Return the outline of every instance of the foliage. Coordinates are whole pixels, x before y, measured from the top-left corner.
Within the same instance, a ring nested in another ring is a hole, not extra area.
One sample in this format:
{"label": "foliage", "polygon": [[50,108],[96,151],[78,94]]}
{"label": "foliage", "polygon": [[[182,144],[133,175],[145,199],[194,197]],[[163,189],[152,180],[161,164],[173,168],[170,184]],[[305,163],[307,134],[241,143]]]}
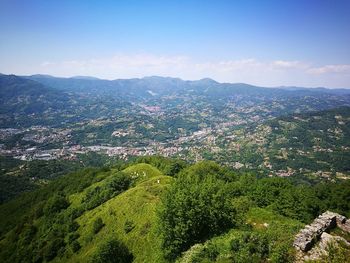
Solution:
{"label": "foliage", "polygon": [[174,176],[178,174],[178,173],[188,165],[185,161],[182,160],[165,158],[160,156],[148,156],[144,157],[140,157],[135,160],[136,163],[146,163],[151,165],[155,167],[160,170],[164,174],[170,176]]}
{"label": "foliage", "polygon": [[259,207],[271,206],[277,213],[306,222],[312,220],[320,211],[320,204],[313,189],[310,187],[302,185],[296,186],[286,179],[274,177],[276,178],[265,178],[257,181],[251,193],[252,199],[256,202]]}
{"label": "foliage", "polygon": [[184,251],[197,242],[201,242],[212,236],[221,232],[235,224],[235,212],[231,205],[229,191],[226,183],[210,175],[205,177],[201,174],[195,174],[191,172],[190,175],[183,174],[178,178],[165,195],[163,199],[163,205],[159,212],[159,219],[160,229],[163,240],[163,245],[167,258],[172,259],[176,258],[182,251]]}
{"label": "foliage", "polygon": [[269,254],[268,239],[266,235],[259,233],[242,232],[239,236],[232,239],[230,243],[231,243],[231,251],[233,255],[233,262],[260,262],[267,259]]}
{"label": "foliage", "polygon": [[127,220],[124,225],[124,229],[125,233],[128,233],[133,230],[135,226],[133,221],[129,220]]}
{"label": "foliage", "polygon": [[62,193],[58,193],[50,198],[44,208],[44,212],[46,215],[50,215],[54,213],[56,213],[62,210],[62,209],[66,209],[69,205],[69,202]]}
{"label": "foliage", "polygon": [[91,260],[91,262],[102,263],[129,263],[133,261],[133,256],[129,251],[125,245],[117,239],[111,239],[106,242],[100,246],[97,250],[97,251],[93,256]]}
{"label": "foliage", "polygon": [[[0,258],[2,262],[60,261],[85,262],[89,259],[106,260],[119,249],[128,256],[132,250],[134,262],[164,262],[163,251],[167,260],[175,260],[184,252],[191,257],[191,262],[233,262],[259,262],[263,261],[280,262],[289,262],[293,260],[293,238],[303,225],[325,210],[336,211],[349,217],[349,181],[319,183],[314,186],[285,178],[261,178],[254,174],[238,174],[213,162],[201,162],[182,169],[173,177],[165,176],[156,168],[149,164],[132,162],[109,169],[86,169],[55,180],[38,190],[23,195],[6,204],[0,206],[1,217],[0,222],[1,231]],[[341,258],[346,251],[334,250],[334,257]],[[105,241],[117,238],[119,243],[115,246]],[[153,158],[152,162],[161,164],[162,159]],[[166,170],[172,162],[166,162],[162,169]],[[103,233],[97,234],[103,227]]]}
{"label": "foliage", "polygon": [[96,234],[102,229],[105,225],[102,220],[101,217],[98,217],[93,223],[93,233]]}
{"label": "foliage", "polygon": [[89,189],[86,194],[84,199],[82,201],[86,210],[90,210],[98,206],[104,202],[115,196],[128,189],[132,182],[131,176],[121,172],[119,172],[114,175],[102,185],[94,188]]}
{"label": "foliage", "polygon": [[62,238],[56,238],[49,242],[44,251],[44,256],[45,260],[49,261],[56,257],[60,249],[65,246],[64,241]]}
{"label": "foliage", "polygon": [[81,247],[80,243],[76,240],[74,240],[71,244],[71,246],[70,244],[73,253],[75,253],[81,249]]}
{"label": "foliage", "polygon": [[[46,185],[48,181],[54,180],[71,172],[80,170],[85,167],[102,167],[107,164],[110,160],[102,155],[94,153],[87,153],[83,155],[79,155],[76,160],[48,160],[46,161],[42,160],[22,161],[9,157],[0,156],[0,204],[10,200],[22,193],[32,191],[39,188],[44,185]],[[118,165],[114,162],[114,166]]]}

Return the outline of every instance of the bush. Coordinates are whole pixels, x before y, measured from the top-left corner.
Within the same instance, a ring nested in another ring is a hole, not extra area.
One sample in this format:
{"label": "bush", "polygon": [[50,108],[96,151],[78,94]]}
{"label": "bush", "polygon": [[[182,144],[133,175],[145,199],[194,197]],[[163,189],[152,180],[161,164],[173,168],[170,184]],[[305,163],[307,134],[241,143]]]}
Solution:
{"label": "bush", "polygon": [[211,261],[215,261],[219,254],[218,249],[216,245],[212,243],[210,243],[205,246],[201,254],[202,254],[202,256],[211,260]]}
{"label": "bush", "polygon": [[68,225],[68,232],[74,232],[81,226],[75,221],[71,221]]}
{"label": "bush", "polygon": [[233,262],[260,262],[263,260],[268,258],[269,252],[269,243],[267,237],[263,234],[259,233],[243,232],[243,233],[232,239],[230,243],[233,260]]}
{"label": "bush", "polygon": [[37,232],[37,227],[36,227],[33,225],[25,225],[23,230],[22,231],[20,236],[22,241],[23,242],[27,244],[31,242],[31,241],[35,236],[35,235]]}
{"label": "bush", "polygon": [[91,259],[91,262],[96,263],[129,263],[133,261],[133,256],[129,251],[127,247],[117,239],[112,239],[110,240],[109,240],[98,248],[96,252]]}
{"label": "bush", "polygon": [[115,196],[128,189],[130,186],[132,182],[132,180],[130,176],[124,173],[120,172],[119,172],[107,183],[106,188],[107,188],[109,192],[111,192],[113,196]]}
{"label": "bush", "polygon": [[110,199],[126,190],[130,187],[132,181],[131,177],[121,172],[119,172],[111,179],[107,182],[102,185],[89,190],[86,194],[85,198],[83,200],[86,210],[90,210],[96,207]]}
{"label": "bush", "polygon": [[49,261],[55,258],[62,247],[63,248],[65,245],[64,240],[61,238],[57,238],[50,242],[49,242],[44,251],[44,258],[48,261]]}
{"label": "bush", "polygon": [[55,213],[59,212],[64,209],[65,209],[70,205],[66,197],[60,194],[56,194],[48,200],[46,205],[44,208],[44,212],[46,216],[51,215]]}
{"label": "bush", "polygon": [[169,189],[163,198],[162,206],[159,211],[159,221],[160,231],[162,235],[162,246],[167,259],[173,260],[184,251],[194,244],[202,242],[214,235],[221,233],[235,224],[234,217],[235,213],[226,183],[212,175],[208,175],[204,177],[201,175],[191,174],[191,176],[181,175]]}
{"label": "bush", "polygon": [[71,232],[68,236],[68,243],[70,244],[74,242],[72,241],[74,241],[80,237],[79,233],[73,232],[72,234]]}
{"label": "bush", "polygon": [[126,220],[128,221],[125,222],[124,229],[125,233],[128,233],[133,230],[135,226],[133,221]]}
{"label": "bush", "polygon": [[288,244],[278,244],[273,250],[271,253],[270,258],[271,262],[276,263],[284,263],[291,262],[295,261],[292,259],[294,259],[291,253],[290,252],[290,245]]}
{"label": "bush", "polygon": [[100,217],[99,217],[94,221],[93,226],[93,233],[96,234],[101,230],[104,226],[105,225]]}
{"label": "bush", "polygon": [[76,240],[71,243],[71,248],[74,253],[80,250],[81,248],[81,247],[80,243]]}
{"label": "bush", "polygon": [[80,207],[78,208],[73,208],[68,210],[70,211],[66,211],[69,213],[67,213],[69,217],[72,217],[70,218],[75,219],[79,217],[83,214],[84,210]]}

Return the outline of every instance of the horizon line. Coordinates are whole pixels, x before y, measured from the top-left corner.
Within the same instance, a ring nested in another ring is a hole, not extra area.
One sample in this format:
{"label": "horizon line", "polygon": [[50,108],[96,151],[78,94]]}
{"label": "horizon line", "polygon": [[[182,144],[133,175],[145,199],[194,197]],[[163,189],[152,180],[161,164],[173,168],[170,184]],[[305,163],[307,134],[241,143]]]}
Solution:
{"label": "horizon line", "polygon": [[288,88],[292,88],[315,89],[323,89],[342,90],[346,90],[350,89],[350,87],[335,88],[322,86],[305,86],[289,85],[267,86],[251,84],[244,82],[220,82],[212,78],[208,77],[197,79],[185,79],[178,77],[169,76],[153,75],[147,75],[142,77],[120,78],[110,79],[106,78],[102,78],[90,75],[84,75],[62,76],[58,76],[47,74],[39,74],[41,73],[26,75],[22,75],[10,73],[11,74],[5,74],[0,72],[0,75],[5,75],[9,76],[11,75],[19,77],[25,77],[23,78],[37,76],[56,78],[69,79],[94,80],[109,81],[125,80],[140,79],[152,78],[177,79],[183,81],[188,81],[193,82],[197,81],[208,80],[213,81],[219,84],[242,84],[247,85],[264,88],[271,88],[271,89],[275,88],[279,89]]}

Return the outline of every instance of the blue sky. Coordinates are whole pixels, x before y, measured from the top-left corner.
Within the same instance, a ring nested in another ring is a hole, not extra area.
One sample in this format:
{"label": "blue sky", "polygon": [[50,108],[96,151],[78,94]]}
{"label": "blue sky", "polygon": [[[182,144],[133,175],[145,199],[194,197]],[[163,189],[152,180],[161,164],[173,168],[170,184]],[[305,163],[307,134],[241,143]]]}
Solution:
{"label": "blue sky", "polygon": [[138,77],[153,75],[180,77],[186,79],[195,79],[210,77],[223,82],[242,82],[266,86],[292,85],[305,86],[350,87],[350,0],[344,1],[331,0],[275,1],[269,0],[249,1],[190,1],[135,1],[131,0],[119,1],[63,1],[0,0],[0,73],[31,74],[39,73],[60,76],[89,75],[107,79]]}

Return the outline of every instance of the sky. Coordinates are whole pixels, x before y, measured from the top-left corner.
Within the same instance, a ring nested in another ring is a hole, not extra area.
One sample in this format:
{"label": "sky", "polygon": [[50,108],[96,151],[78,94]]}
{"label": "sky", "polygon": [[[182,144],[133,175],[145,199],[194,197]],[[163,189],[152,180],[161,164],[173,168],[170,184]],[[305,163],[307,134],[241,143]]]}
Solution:
{"label": "sky", "polygon": [[112,1],[74,0],[36,0],[0,0],[0,72],[4,74],[15,74],[20,75],[43,74],[66,77],[77,76],[91,76],[108,79],[141,77],[154,75],[176,77],[188,80],[211,78],[221,82],[241,82],[263,86],[291,86],[345,88],[350,88],[350,1],[330,0],[260,0],[256,1],[222,0],[171,0],[155,1],[116,0]]}

